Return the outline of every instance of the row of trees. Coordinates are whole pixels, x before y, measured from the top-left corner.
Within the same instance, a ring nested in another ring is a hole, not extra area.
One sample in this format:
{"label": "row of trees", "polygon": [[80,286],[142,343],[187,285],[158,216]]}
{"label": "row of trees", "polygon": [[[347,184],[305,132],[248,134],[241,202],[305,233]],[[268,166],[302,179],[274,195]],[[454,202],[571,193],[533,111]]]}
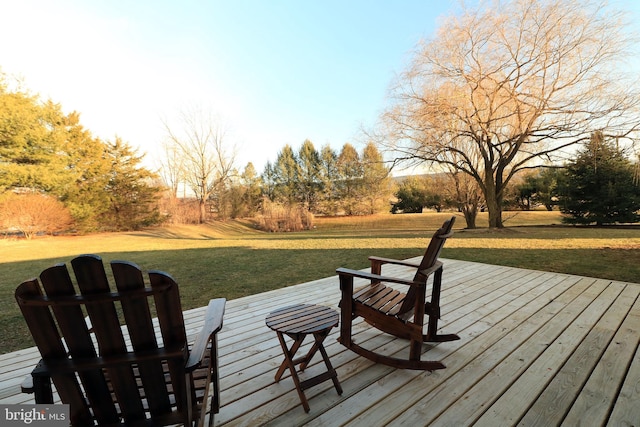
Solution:
{"label": "row of trees", "polygon": [[[557,208],[564,214],[563,222],[574,224],[594,224],[632,223],[640,221],[640,160],[633,162],[625,151],[612,140],[607,140],[602,132],[595,132],[573,160],[562,166],[549,166],[522,172],[507,186],[503,200],[503,208],[529,210],[542,206],[549,210]],[[392,213],[422,212],[424,208],[439,210],[446,208],[463,210],[462,199],[452,175],[447,174],[436,174],[407,178],[400,183],[395,194],[397,201],[392,204]],[[466,208],[467,227],[474,228],[476,212],[485,208],[482,192],[477,186],[470,186],[475,197],[465,199],[475,204],[474,209]]]}
{"label": "row of trees", "polygon": [[[225,130],[220,119],[198,108],[183,112],[178,123],[166,124],[165,158],[160,166],[160,172],[170,190],[170,194],[175,201],[195,196],[199,207],[198,222],[204,222],[212,211],[220,218],[252,216],[262,212],[265,202],[278,204],[286,209],[300,207],[313,214],[335,215],[339,214],[354,215],[371,213],[387,209],[390,192],[389,168],[385,166],[382,155],[373,143],[367,144],[360,153],[349,143],[344,144],[339,153],[327,144],[318,151],[310,140],[305,140],[297,150],[286,144],[279,152],[275,161],[267,163],[262,173],[258,173],[252,163],[247,164],[243,171],[239,171],[235,165],[235,148],[228,143]],[[178,202],[171,204],[176,210],[184,204]]]}
{"label": "row of trees", "polygon": [[[160,215],[155,202],[160,190],[156,175],[141,166],[142,157],[130,146],[117,137],[112,141],[101,141],[81,126],[78,113],[63,114],[59,104],[48,101],[44,102],[21,87],[20,82],[11,82],[7,76],[0,74],[0,229],[19,231],[27,235],[36,232],[55,232],[63,228],[81,231],[133,229],[160,222]],[[43,213],[49,209],[55,209],[56,214],[43,226]]]}
{"label": "row of trees", "polygon": [[[473,227],[477,210],[482,204],[489,212],[489,227],[502,227],[502,212],[510,190],[524,173],[545,164],[563,165],[576,148],[597,138],[601,148],[614,140],[617,148],[633,144],[640,127],[640,92],[622,62],[634,46],[634,37],[625,24],[624,13],[610,8],[604,0],[576,2],[572,0],[499,0],[462,8],[459,14],[443,20],[433,39],[420,43],[407,69],[398,76],[391,92],[391,102],[381,116],[380,127],[369,133],[371,142],[360,155],[349,143],[338,154],[327,146],[318,151],[307,140],[297,152],[287,145],[259,176],[251,164],[241,173],[236,172],[234,151],[219,120],[197,111],[186,111],[181,126],[165,123],[168,144],[162,174],[174,203],[180,188],[187,188],[197,201],[199,223],[213,211],[222,217],[251,215],[264,200],[284,206],[300,205],[308,212],[327,214],[367,214],[386,204],[388,173],[377,147],[384,148],[395,161],[421,163],[447,179],[448,198],[464,213],[469,227]],[[154,174],[140,165],[141,157],[122,140],[101,141],[81,126],[77,113],[63,114],[58,104],[42,102],[22,89],[9,90],[5,77],[0,75],[0,195],[30,193],[51,196],[68,211],[79,230],[126,229],[156,223],[163,217],[155,204],[161,188]],[[563,208],[577,219],[582,215],[580,205]]]}
{"label": "row of trees", "polygon": [[[346,143],[338,153],[327,144],[318,151],[310,140],[305,140],[297,150],[286,144],[278,153],[275,161],[266,163],[264,170],[259,175],[252,163],[247,164],[243,171],[237,171],[231,164],[227,167],[214,166],[209,169],[212,173],[206,173],[201,166],[209,156],[200,153],[201,161],[193,161],[194,152],[202,153],[206,150],[184,150],[187,145],[176,138],[172,140],[168,150],[172,155],[173,162],[164,162],[160,172],[172,184],[172,195],[178,200],[180,188],[188,188],[199,202],[200,208],[199,223],[205,220],[210,210],[214,210],[219,217],[230,218],[265,215],[265,203],[295,210],[299,207],[314,215],[364,215],[387,210],[392,191],[389,170],[376,146],[370,143],[359,153],[353,145]],[[200,141],[204,138],[191,138]],[[191,152],[187,157],[185,151]],[[266,211],[273,212],[271,207]]]}
{"label": "row of trees", "polygon": [[[93,137],[80,125],[77,113],[65,115],[57,104],[44,102],[22,90],[10,91],[3,80],[0,95],[0,136],[0,218],[2,229],[19,231],[28,236],[37,232],[113,230],[127,230],[158,223],[169,215],[178,217],[175,207],[189,205],[182,200],[172,206],[165,204],[161,216],[157,203],[163,187],[154,174],[140,165],[142,157],[120,139],[105,142]],[[199,221],[204,221],[213,209],[220,218],[262,215],[295,215],[297,224],[309,225],[311,221],[297,207],[314,214],[368,214],[387,209],[392,190],[389,170],[376,146],[369,142],[360,153],[349,143],[337,152],[327,145],[318,150],[307,139],[297,151],[287,144],[278,154],[274,163],[268,162],[260,175],[250,162],[241,173],[237,173],[220,129],[200,126],[185,139],[167,129],[172,145],[162,170],[171,189],[169,193],[177,200],[179,185],[190,188],[198,201]],[[529,209],[538,204],[551,208],[558,204],[571,223],[592,223],[633,222],[638,220],[639,198],[639,166],[630,162],[616,140],[607,139],[603,132],[595,132],[582,152],[564,168],[546,168],[517,175],[503,192],[502,207]],[[448,173],[433,174],[424,179],[412,178],[402,181],[394,194],[398,200],[392,206],[392,212],[419,212],[425,207],[436,209],[453,208],[464,213],[468,227],[474,228],[477,211],[486,207],[483,191],[474,179],[459,170],[450,169]],[[199,134],[196,130],[206,128],[207,132]]]}
{"label": "row of trees", "polygon": [[220,218],[252,216],[264,212],[265,202],[270,203],[267,212],[279,211],[273,206],[300,207],[310,214],[364,214],[386,209],[390,193],[388,169],[375,145],[369,143],[360,154],[350,143],[337,152],[327,145],[319,151],[307,139],[297,151],[287,144],[272,163],[268,163],[260,175],[250,162],[240,174],[235,168],[235,148],[229,145],[221,121],[200,110],[184,111],[181,126],[166,125],[165,157],[160,168],[162,178],[141,165],[143,157],[118,137],[108,142],[95,137],[81,125],[78,113],[64,114],[59,104],[41,100],[4,75],[0,75],[0,231],[19,232],[27,236],[41,232],[129,230],[160,223],[169,218],[182,222],[194,222],[190,207],[194,198],[197,205],[196,222],[203,222],[214,215]]}
{"label": "row of trees", "polygon": [[371,214],[387,208],[390,194],[389,170],[385,165],[381,154],[373,143],[366,144],[361,154],[349,143],[344,144],[339,154],[327,144],[318,152],[311,141],[305,140],[296,153],[288,144],[279,152],[274,163],[268,162],[262,174],[263,193],[269,200],[289,205],[294,204],[302,204],[307,210],[316,214],[333,215],[339,214],[354,215]]}

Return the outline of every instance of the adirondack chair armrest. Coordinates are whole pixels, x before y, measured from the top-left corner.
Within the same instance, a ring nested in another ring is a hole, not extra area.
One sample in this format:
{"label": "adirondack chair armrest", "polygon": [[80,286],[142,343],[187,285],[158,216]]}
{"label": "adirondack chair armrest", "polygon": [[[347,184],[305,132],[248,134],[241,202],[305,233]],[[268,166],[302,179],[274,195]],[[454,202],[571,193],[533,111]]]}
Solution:
{"label": "adirondack chair armrest", "polygon": [[53,394],[51,384],[51,378],[48,376],[34,376],[34,374],[42,365],[42,359],[40,361],[29,375],[25,376],[21,384],[21,393],[34,394],[34,396],[36,403],[53,403]]}
{"label": "adirondack chair armrest", "polygon": [[31,374],[25,376],[21,384],[21,392],[24,393],[30,394],[34,393],[34,387],[33,378]]}
{"label": "adirondack chair armrest", "polygon": [[424,286],[423,283],[418,282],[408,279],[397,278],[374,274],[366,272],[359,270],[355,270],[343,268],[339,268],[335,271],[339,276],[343,276],[356,277],[370,280],[374,282],[383,282],[396,283],[411,286]]}
{"label": "adirondack chair armrest", "polygon": [[203,327],[199,333],[191,349],[189,357],[186,366],[187,372],[198,367],[204,358],[208,343],[221,329],[223,325],[223,318],[225,310],[226,299],[222,298],[218,298],[210,300],[205,315],[205,321]]}
{"label": "adirondack chair armrest", "polygon": [[443,263],[440,261],[436,261],[433,266],[429,268],[424,270],[420,270],[420,273],[427,277],[431,275],[434,272],[442,268],[443,267]]}
{"label": "adirondack chair armrest", "polygon": [[381,264],[379,265],[390,264],[399,265],[418,268],[420,264],[419,262],[414,262],[403,260],[398,260],[375,256],[368,257],[372,264]]}

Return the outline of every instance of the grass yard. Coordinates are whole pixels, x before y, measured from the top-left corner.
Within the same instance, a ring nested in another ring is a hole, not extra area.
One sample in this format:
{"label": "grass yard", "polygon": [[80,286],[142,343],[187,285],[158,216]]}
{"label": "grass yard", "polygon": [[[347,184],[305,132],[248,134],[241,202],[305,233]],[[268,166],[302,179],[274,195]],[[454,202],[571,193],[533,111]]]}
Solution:
{"label": "grass yard", "polygon": [[[178,226],[131,233],[118,233],[71,237],[50,237],[31,240],[0,240],[0,326],[5,332],[0,340],[0,354],[33,345],[13,296],[16,285],[55,263],[68,261],[77,254],[92,253],[100,255],[106,262],[116,259],[125,259],[136,263],[146,270],[159,269],[171,273],[181,286],[183,309],[203,306],[210,298],[223,296],[231,299],[334,275],[336,267],[364,268],[368,266],[367,257],[372,254],[395,258],[406,258],[421,255],[432,233],[450,214],[425,213],[406,215],[384,214],[358,218],[317,218],[315,230],[296,233],[266,233],[255,230],[248,222],[213,223],[201,226]],[[463,230],[464,221],[462,217],[457,218],[455,237],[448,241],[443,251],[443,257],[620,280],[640,283],[640,227],[618,228],[583,228],[561,226],[558,212],[537,212],[504,213],[506,229],[497,231],[485,229]],[[486,214],[480,214],[478,225],[487,227]]]}

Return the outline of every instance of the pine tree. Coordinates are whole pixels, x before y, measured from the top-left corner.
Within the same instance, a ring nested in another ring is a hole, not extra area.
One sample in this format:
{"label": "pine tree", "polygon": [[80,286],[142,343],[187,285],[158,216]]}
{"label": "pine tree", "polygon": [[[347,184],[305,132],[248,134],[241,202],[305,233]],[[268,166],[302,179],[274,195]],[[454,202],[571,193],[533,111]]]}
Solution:
{"label": "pine tree", "polygon": [[320,188],[320,156],[312,142],[307,139],[303,143],[298,153],[299,177],[299,192],[300,198],[306,206],[308,211],[315,211],[318,200],[318,195]]}
{"label": "pine tree", "polygon": [[375,145],[371,142],[364,147],[362,158],[363,172],[362,195],[367,205],[368,214],[372,214],[380,210],[383,206],[387,209],[390,196],[390,188],[389,169],[384,164],[383,157]]}
{"label": "pine tree", "polygon": [[345,143],[337,159],[338,181],[338,193],[341,206],[346,215],[352,215],[360,213],[359,207],[362,185],[363,168],[361,159],[355,148],[350,143]]}
{"label": "pine tree", "polygon": [[338,196],[337,192],[338,174],[338,168],[337,163],[338,155],[328,144],[322,147],[320,154],[320,159],[319,178],[321,185],[321,201],[319,205],[319,212],[328,215],[336,215],[338,211]]}
{"label": "pine tree", "polygon": [[287,144],[278,155],[274,168],[276,185],[275,193],[278,200],[285,204],[292,205],[296,203],[299,199],[298,186],[300,171],[297,158],[291,146]]}
{"label": "pine tree", "polygon": [[159,220],[159,215],[157,204],[159,188],[153,184],[158,177],[154,174],[140,166],[143,156],[139,156],[135,150],[117,137],[114,142],[107,144],[107,155],[111,162],[111,167],[109,173],[109,179],[105,191],[109,195],[110,207],[104,217],[104,224],[109,225],[115,230],[134,230],[146,226],[157,224]]}
{"label": "pine tree", "polygon": [[593,224],[600,225],[618,223],[631,223],[640,222],[640,186],[634,180],[634,173],[633,166],[621,150],[616,147],[613,142],[605,139],[602,132],[594,132],[584,151],[580,152],[575,161],[567,165],[565,181],[561,183],[561,195],[560,210],[565,216],[562,221],[574,224]]}

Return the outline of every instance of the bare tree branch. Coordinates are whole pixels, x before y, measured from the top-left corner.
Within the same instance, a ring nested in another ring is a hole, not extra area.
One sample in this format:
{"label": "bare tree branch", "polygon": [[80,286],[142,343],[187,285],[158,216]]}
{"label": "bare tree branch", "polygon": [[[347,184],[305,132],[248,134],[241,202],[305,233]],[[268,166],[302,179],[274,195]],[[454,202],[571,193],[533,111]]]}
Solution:
{"label": "bare tree branch", "polygon": [[479,7],[466,9],[458,16],[451,16],[444,20],[435,37],[418,45],[411,65],[398,77],[392,90],[390,105],[382,115],[378,142],[397,156],[396,161],[412,160],[450,166],[473,177],[484,194],[492,227],[502,227],[501,206],[504,189],[518,171],[548,162],[563,161],[575,146],[588,139],[592,132],[599,130],[621,141],[634,142],[640,127],[640,94],[637,84],[625,75],[623,61],[633,44],[633,34],[624,26],[624,13],[610,9],[604,1],[538,0],[512,0],[508,1],[480,2]]}
{"label": "bare tree branch", "polygon": [[206,204],[212,195],[223,189],[230,179],[235,168],[236,148],[228,144],[227,137],[227,130],[221,119],[217,118],[210,112],[205,111],[201,108],[196,107],[180,112],[180,125],[176,127],[170,126],[167,121],[163,121],[170,150],[176,154],[175,163],[182,165],[181,177],[193,192],[198,200],[200,207],[200,223],[204,222],[206,218]]}

